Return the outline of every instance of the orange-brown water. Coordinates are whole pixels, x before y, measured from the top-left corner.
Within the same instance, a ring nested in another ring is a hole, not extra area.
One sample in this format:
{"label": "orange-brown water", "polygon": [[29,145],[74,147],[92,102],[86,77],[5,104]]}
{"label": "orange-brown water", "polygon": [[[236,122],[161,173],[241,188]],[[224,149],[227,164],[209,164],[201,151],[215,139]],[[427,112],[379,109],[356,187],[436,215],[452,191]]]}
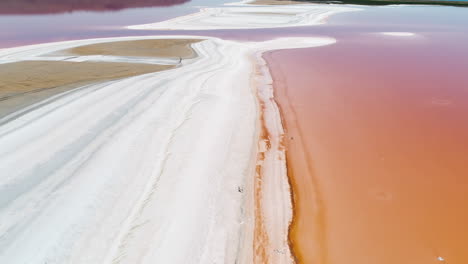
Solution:
{"label": "orange-brown water", "polygon": [[408,39],[368,35],[342,41],[332,46],[310,49],[278,51],[266,54],[265,58],[271,67],[277,100],[281,108],[287,132],[288,167],[294,193],[294,220],[290,230],[290,238],[298,263],[325,264],[393,264],[468,263],[468,53],[466,49],[468,41],[447,34],[445,39],[429,34],[423,37]]}

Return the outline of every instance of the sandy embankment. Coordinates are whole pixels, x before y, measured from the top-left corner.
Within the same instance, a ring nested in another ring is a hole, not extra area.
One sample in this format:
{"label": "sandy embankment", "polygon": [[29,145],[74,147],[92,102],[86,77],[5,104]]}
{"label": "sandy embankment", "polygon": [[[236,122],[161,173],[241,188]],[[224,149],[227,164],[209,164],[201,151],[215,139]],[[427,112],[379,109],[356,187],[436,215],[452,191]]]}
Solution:
{"label": "sandy embankment", "polygon": [[[16,60],[9,58],[7,54],[2,54],[12,63],[5,63],[5,60],[0,59],[0,118],[18,110],[47,98],[72,89],[89,84],[133,76],[175,68],[177,64],[146,64],[145,58],[178,58],[183,59],[192,58],[196,55],[190,45],[199,41],[198,39],[151,39],[149,40],[134,40],[86,45],[59,51],[49,54],[29,54],[25,57],[20,54],[12,53]],[[67,53],[72,58],[64,57],[59,56]],[[94,57],[88,55],[99,55]],[[119,56],[123,58],[118,60]]]}
{"label": "sandy embankment", "polygon": [[39,101],[62,92],[70,90],[87,84],[138,75],[172,68],[174,66],[116,63],[82,62],[84,63],[72,62],[27,61],[0,65],[0,117],[4,116]]}
{"label": "sandy embankment", "polygon": [[277,62],[272,59],[272,53],[267,53],[265,57],[272,72],[274,77],[274,89],[283,119],[284,125],[287,131],[283,143],[287,150],[287,163],[289,182],[293,192],[292,198],[294,215],[289,231],[289,240],[291,244],[291,249],[295,256],[298,263],[328,263],[327,254],[325,233],[326,225],[324,221],[325,213],[325,209],[322,201],[321,191],[315,178],[313,160],[309,151],[306,147],[304,140],[305,135],[297,119],[295,110],[292,106],[288,95],[289,89],[286,83],[286,78],[279,67]]}
{"label": "sandy embankment", "polygon": [[263,57],[263,53],[270,50],[318,47],[335,43],[335,39],[322,37],[324,38],[286,38],[263,42],[259,45],[255,54],[255,61],[256,69],[254,77],[254,81],[260,106],[261,131],[257,155],[258,159],[256,171],[255,189],[255,212],[254,263],[293,263],[295,258],[289,248],[288,232],[293,215],[291,195],[286,163],[286,150],[284,144],[284,130],[281,115],[274,96],[273,85],[273,80],[267,65]]}
{"label": "sandy embankment", "polygon": [[199,42],[199,39],[144,39],[142,40],[123,41],[108,43],[101,43],[82,46],[63,51],[65,53],[75,54],[80,56],[93,55],[110,55],[142,57],[184,58],[182,59],[192,58],[196,55],[190,45]]}

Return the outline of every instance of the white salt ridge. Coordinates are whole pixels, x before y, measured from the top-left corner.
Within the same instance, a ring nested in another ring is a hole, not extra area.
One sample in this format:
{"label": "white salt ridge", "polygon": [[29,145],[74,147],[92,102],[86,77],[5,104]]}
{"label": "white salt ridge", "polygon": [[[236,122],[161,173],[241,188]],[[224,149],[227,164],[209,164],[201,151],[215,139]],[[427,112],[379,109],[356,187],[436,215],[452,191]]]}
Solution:
{"label": "white salt ridge", "polygon": [[267,28],[278,28],[319,25],[325,23],[326,19],[332,15],[344,12],[359,11],[360,9],[351,7],[313,4],[289,5],[278,5],[274,6],[262,5],[246,5],[241,3],[222,7],[212,8],[203,8],[197,13],[179,17],[165,21],[147,24],[128,26],[125,28],[139,30],[199,30],[222,29],[244,29]]}
{"label": "white salt ridge", "polygon": [[[252,205],[248,194],[239,192],[239,187],[251,191],[258,131],[258,107],[251,81],[253,69],[252,59],[258,58],[264,50],[307,47],[332,44],[335,40],[327,38],[287,38],[258,43],[242,43],[211,38],[192,45],[200,57],[183,61],[182,66],[175,69],[91,85],[58,95],[0,120],[0,243],[0,263],[88,263],[92,264],[121,263],[252,263],[251,231],[253,222]],[[284,160],[266,159],[273,173],[264,192],[265,197],[264,208],[268,213],[266,224],[273,242],[271,250],[281,249],[286,254],[276,263],[291,263],[286,234],[291,214]],[[0,60],[17,60],[42,56],[49,53],[81,45],[142,38],[113,38],[109,39],[63,42],[0,50]],[[270,104],[273,114],[268,122],[276,126],[275,137],[281,134],[281,122],[274,104]],[[263,97],[272,98],[271,90],[265,90]],[[187,36],[167,36],[167,38],[191,38]]]}

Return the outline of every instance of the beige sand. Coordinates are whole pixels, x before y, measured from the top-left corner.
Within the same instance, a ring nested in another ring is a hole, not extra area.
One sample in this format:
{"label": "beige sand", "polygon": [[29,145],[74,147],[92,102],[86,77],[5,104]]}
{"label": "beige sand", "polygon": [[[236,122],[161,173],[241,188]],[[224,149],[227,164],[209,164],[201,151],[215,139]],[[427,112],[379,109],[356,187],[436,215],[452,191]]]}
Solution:
{"label": "beige sand", "polygon": [[176,66],[160,65],[120,63],[88,62],[62,62],[40,61],[25,61],[0,65],[0,117],[1,117],[53,95],[90,83],[116,79],[169,69]]}
{"label": "beige sand", "polygon": [[199,39],[151,39],[149,40],[144,40],[122,41],[106,43],[102,43],[83,46],[63,51],[64,52],[79,55],[104,55],[150,57],[171,57],[192,58],[196,55],[190,45],[202,41]]}

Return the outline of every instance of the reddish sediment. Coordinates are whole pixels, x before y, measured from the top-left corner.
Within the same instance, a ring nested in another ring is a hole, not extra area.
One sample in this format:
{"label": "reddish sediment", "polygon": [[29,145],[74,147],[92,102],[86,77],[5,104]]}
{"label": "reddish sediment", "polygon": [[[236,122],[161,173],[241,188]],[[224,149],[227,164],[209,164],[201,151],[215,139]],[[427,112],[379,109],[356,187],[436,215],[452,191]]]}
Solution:
{"label": "reddish sediment", "polygon": [[[264,214],[262,208],[262,179],[264,175],[261,165],[265,158],[265,152],[260,150],[259,150],[257,154],[257,161],[255,174],[254,187],[254,205],[255,203],[254,212],[255,219],[254,224],[254,239],[253,244],[254,250],[253,259],[253,263],[269,263],[268,245],[269,241],[268,233],[266,229],[265,224]],[[259,101],[260,128],[259,143],[264,142],[268,142],[268,132],[265,125],[264,115],[263,115],[265,106],[263,102]]]}
{"label": "reddish sediment", "polygon": [[363,42],[340,42],[332,46],[309,49],[275,51],[264,55],[274,79],[275,97],[280,106],[286,130],[286,140],[288,173],[293,191],[294,218],[290,228],[289,240],[297,263],[339,264],[450,263],[468,263],[468,224],[467,196],[468,190],[468,103],[468,81],[464,72],[468,65],[468,58],[462,44],[454,40],[439,40],[401,45],[371,41]]}

